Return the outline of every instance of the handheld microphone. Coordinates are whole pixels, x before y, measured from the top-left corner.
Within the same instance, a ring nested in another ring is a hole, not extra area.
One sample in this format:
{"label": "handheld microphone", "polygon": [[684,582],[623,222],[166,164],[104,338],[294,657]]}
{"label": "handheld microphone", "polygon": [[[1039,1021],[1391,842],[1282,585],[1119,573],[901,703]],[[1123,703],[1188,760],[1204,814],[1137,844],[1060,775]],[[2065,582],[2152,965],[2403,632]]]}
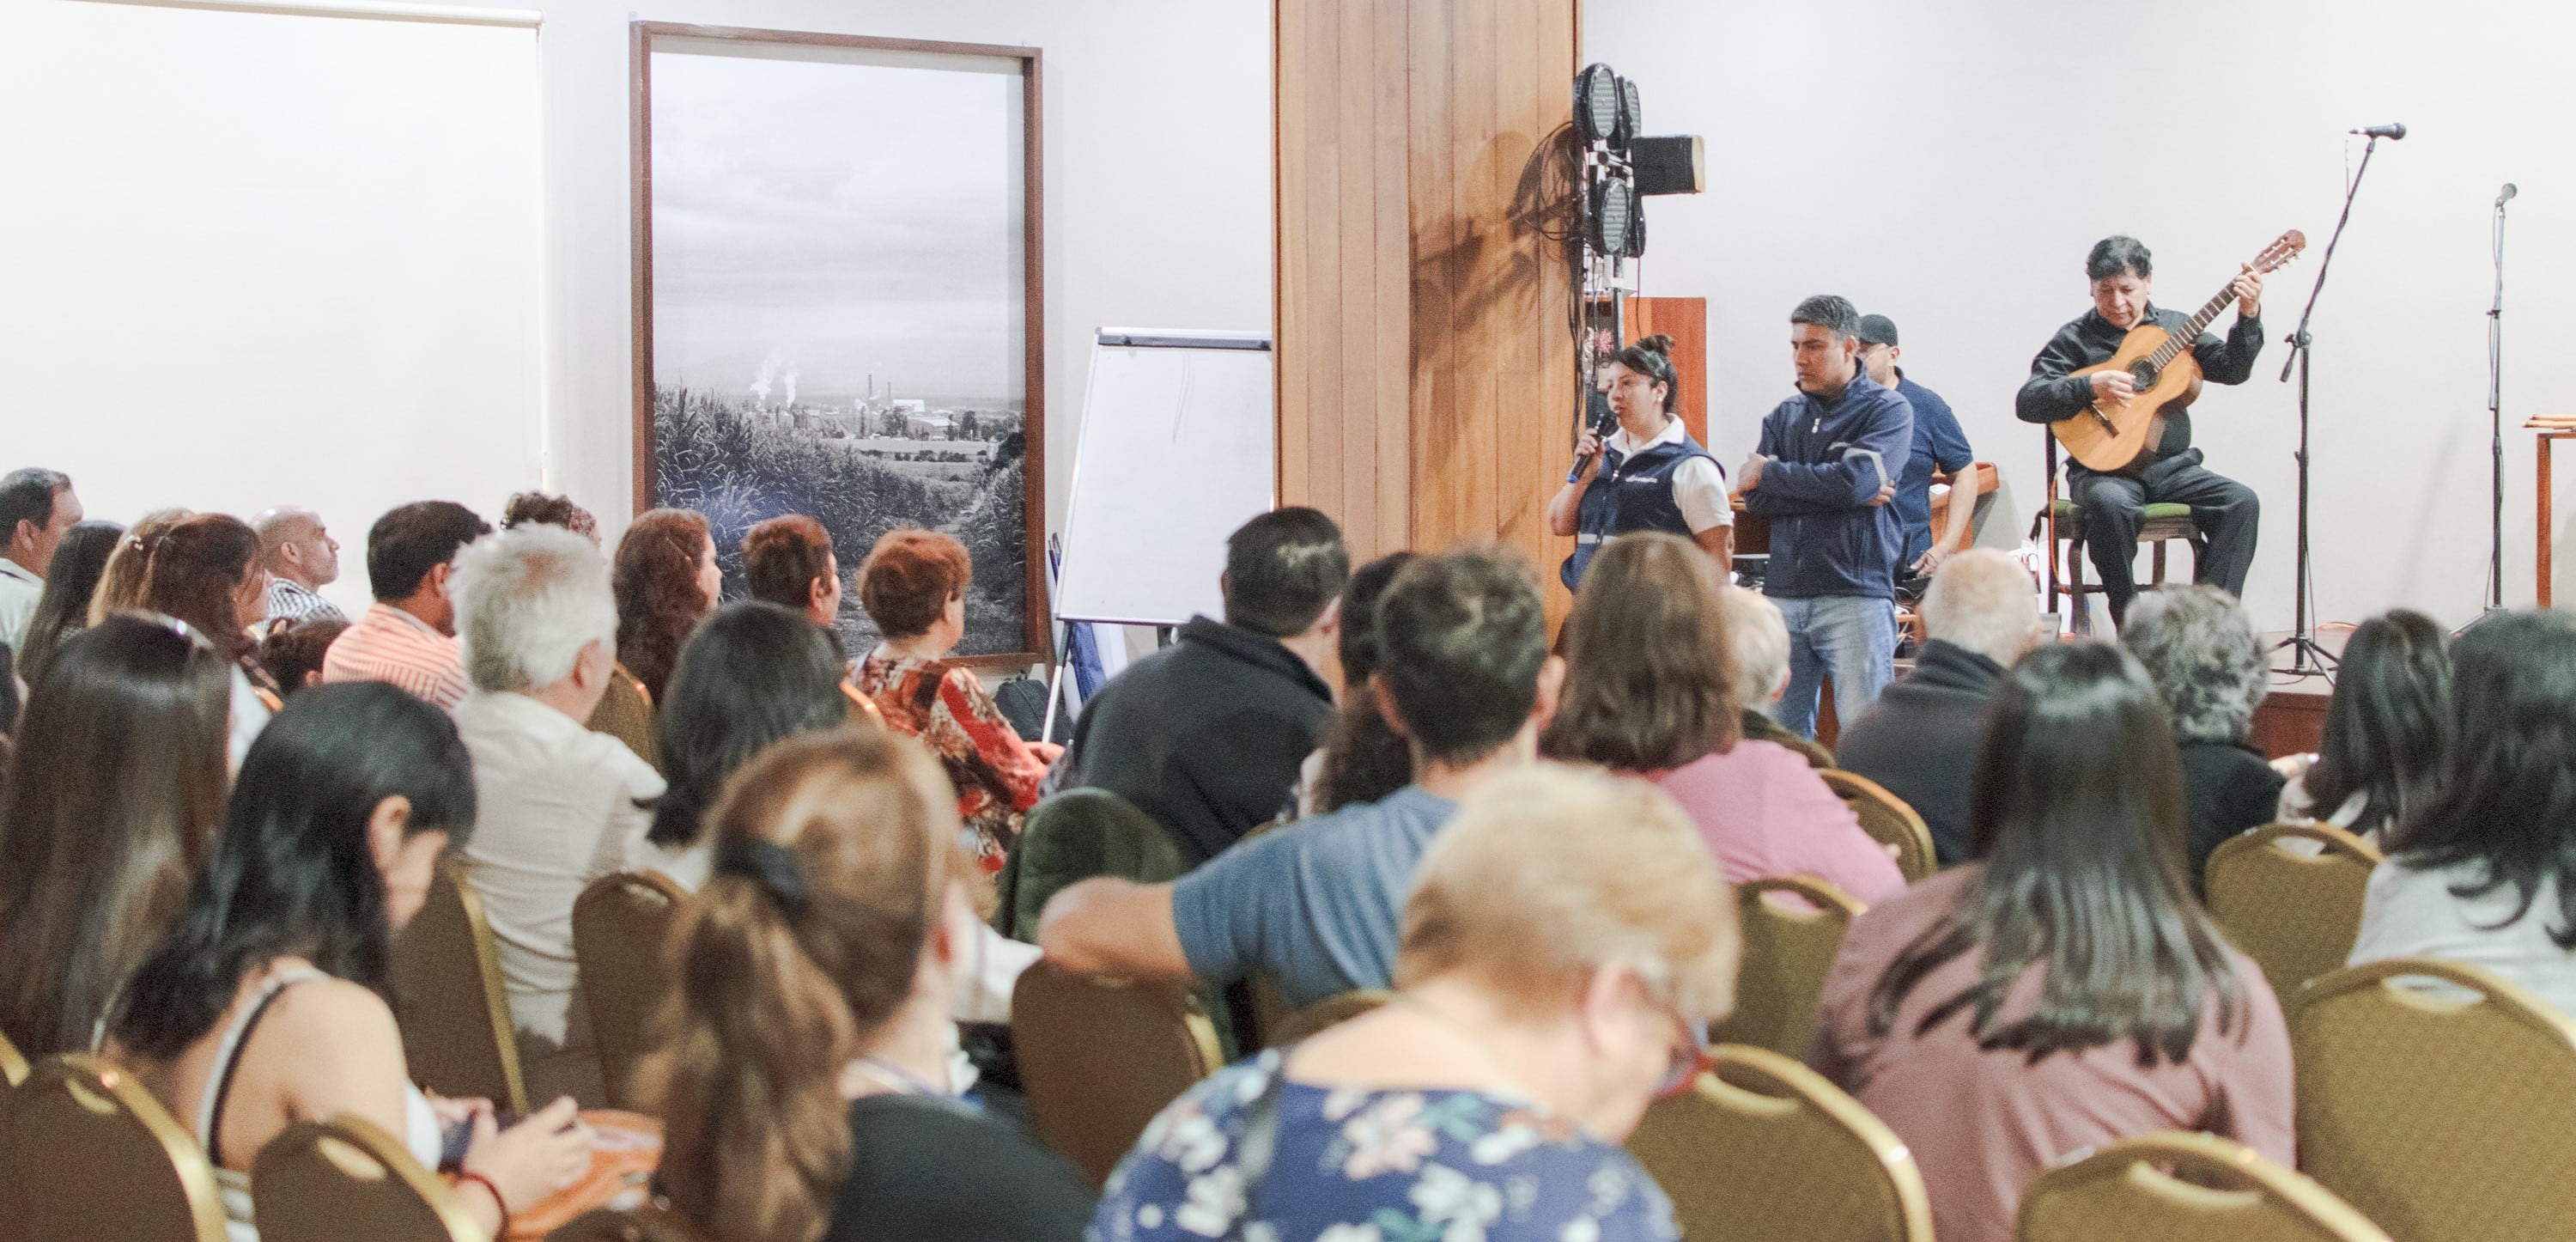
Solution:
{"label": "handheld microphone", "polygon": [[[1617,416],[1606,399],[1600,399],[1597,390],[1587,402],[1597,402],[1593,407],[1589,428],[1605,442],[1617,424]],[[1573,474],[1579,478],[1591,465],[1593,454],[1588,453],[1578,456],[1573,466]]]}
{"label": "handheld microphone", "polygon": [[2384,138],[2392,140],[2401,140],[2406,136],[2407,128],[2403,123],[2390,123],[2390,124],[2357,128],[2348,131],[2349,133],[2374,138]]}
{"label": "handheld microphone", "polygon": [[2517,196],[2519,188],[2513,183],[2508,182],[2503,185],[2495,202],[2496,210],[2502,210],[2506,202]]}

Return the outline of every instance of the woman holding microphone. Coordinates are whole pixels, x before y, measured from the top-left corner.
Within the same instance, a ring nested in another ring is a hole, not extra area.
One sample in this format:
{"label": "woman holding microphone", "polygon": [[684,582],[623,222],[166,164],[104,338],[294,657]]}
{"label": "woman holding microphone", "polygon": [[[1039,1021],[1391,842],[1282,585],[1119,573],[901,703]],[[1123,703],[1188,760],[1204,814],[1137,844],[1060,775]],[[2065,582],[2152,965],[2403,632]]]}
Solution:
{"label": "woman holding microphone", "polygon": [[1676,413],[1678,379],[1669,356],[1671,337],[1653,334],[1619,351],[1606,365],[1608,402],[1619,426],[1605,444],[1596,429],[1586,428],[1576,446],[1577,462],[1560,491],[1549,502],[1546,514],[1551,534],[1577,536],[1577,547],[1561,566],[1560,578],[1569,590],[1576,588],[1590,560],[1606,540],[1638,529],[1663,531],[1692,538],[1725,569],[1731,568],[1733,541],[1731,504],[1724,475],[1715,458],[1688,435]]}

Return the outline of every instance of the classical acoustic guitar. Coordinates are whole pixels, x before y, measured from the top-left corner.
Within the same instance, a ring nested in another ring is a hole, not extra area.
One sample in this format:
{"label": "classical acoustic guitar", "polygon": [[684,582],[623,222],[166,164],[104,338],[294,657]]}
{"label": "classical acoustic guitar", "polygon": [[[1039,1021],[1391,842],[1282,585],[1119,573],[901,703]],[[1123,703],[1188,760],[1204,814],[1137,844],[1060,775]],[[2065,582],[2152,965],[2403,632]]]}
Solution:
{"label": "classical acoustic guitar", "polygon": [[[2049,425],[2074,460],[2097,472],[2127,472],[2162,437],[2167,415],[2187,407],[2199,396],[2204,378],[2191,347],[2212,320],[2235,300],[2233,275],[2227,284],[2174,335],[2149,322],[2128,331],[2115,355],[2107,361],[2072,373],[2080,377],[2112,369],[2129,372],[2136,390],[2127,402],[2097,399],[2082,412]],[[2286,265],[2303,251],[2306,239],[2299,230],[2286,231],[2248,264],[2253,272],[2266,275]]]}

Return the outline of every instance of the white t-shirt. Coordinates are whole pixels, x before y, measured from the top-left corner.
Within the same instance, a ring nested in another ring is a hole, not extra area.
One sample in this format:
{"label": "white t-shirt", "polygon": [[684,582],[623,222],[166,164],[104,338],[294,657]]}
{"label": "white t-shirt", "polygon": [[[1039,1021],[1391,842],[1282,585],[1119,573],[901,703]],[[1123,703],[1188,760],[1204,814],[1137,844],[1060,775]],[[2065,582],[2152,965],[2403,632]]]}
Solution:
{"label": "white t-shirt", "polygon": [[2508,883],[2472,900],[2452,896],[2451,887],[2479,877],[2480,868],[2472,864],[2436,870],[2417,870],[2392,859],[2377,866],[2369,880],[2359,935],[2347,964],[2357,965],[2394,958],[2419,957],[2461,962],[2487,969],[2531,991],[2567,1015],[2576,1016],[2576,953],[2559,947],[2548,933],[2563,924],[2555,882],[2544,876],[2531,906],[2518,921],[2504,922],[2513,913],[2517,890]]}
{"label": "white t-shirt", "polygon": [[0,643],[16,649],[23,648],[25,637],[40,602],[44,587],[43,579],[13,562],[0,557]]}
{"label": "white t-shirt", "polygon": [[[1693,535],[1718,527],[1733,525],[1733,511],[1723,472],[1711,458],[1693,455],[1670,473],[1671,493]],[[1634,442],[1624,428],[1613,432],[1606,446],[1620,453],[1624,459],[1660,445],[1681,443],[1687,432],[1680,418],[1670,418],[1660,433],[1641,444]]]}

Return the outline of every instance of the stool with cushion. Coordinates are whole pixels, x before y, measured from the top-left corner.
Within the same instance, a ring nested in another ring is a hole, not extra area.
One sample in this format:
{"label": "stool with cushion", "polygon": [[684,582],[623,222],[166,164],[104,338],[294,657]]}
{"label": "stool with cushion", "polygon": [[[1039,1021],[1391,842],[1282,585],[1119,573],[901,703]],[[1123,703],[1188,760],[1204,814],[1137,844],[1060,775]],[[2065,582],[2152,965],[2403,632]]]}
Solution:
{"label": "stool with cushion", "polygon": [[2309,980],[2343,967],[2358,936],[2367,884],[2382,855],[2375,847],[2348,832],[2328,826],[2273,824],[2238,835],[2217,845],[2205,866],[2207,907],[2230,941],[2260,965],[2277,996],[2286,1000]]}
{"label": "stool with cushion", "polygon": [[2568,1237],[2576,1212],[2576,1023],[2518,985],[2472,965],[2423,959],[2395,959],[2328,973],[2283,999],[2294,1050],[2297,1141],[2301,1169],[2393,1236],[2411,1242],[2501,1242]]}
{"label": "stool with cushion", "polygon": [[1160,1110],[1223,1065],[1213,1025],[1194,1008],[1188,992],[1180,986],[1079,975],[1042,959],[1023,973],[1015,986],[1012,1008],[1015,1045],[1031,1121],[1039,1137],[1067,1157],[1097,1185],[1106,1179]]}
{"label": "stool with cushion", "polygon": [[337,1242],[360,1237],[379,1242],[483,1242],[484,1235],[449,1187],[381,1129],[359,1118],[343,1116],[322,1122],[298,1122],[269,1143],[256,1157],[252,1171],[252,1195],[262,1242]]}
{"label": "stool with cushion", "polygon": [[1711,1037],[1722,1043],[1762,1047],[1792,1058],[1804,1058],[1813,1030],[1820,993],[1850,922],[1864,912],[1864,905],[1832,884],[1809,876],[1757,879],[1736,887],[1742,943],[1734,1010]]}
{"label": "stool with cushion", "polygon": [[2114,1237],[2129,1242],[2386,1242],[2388,1237],[2352,1207],[2301,1174],[2271,1162],[2241,1144],[2217,1136],[2166,1131],[2126,1139],[2093,1156],[2041,1175],[2024,1190],[2017,1220],[2017,1242],[2090,1242]]}
{"label": "stool with cushion", "polygon": [[1931,1210],[1920,1173],[1903,1141],[1850,1096],[1796,1061],[1765,1049],[1723,1044],[1713,1051],[1714,1066],[1690,1092],[1651,1105],[1626,1146],[1671,1198],[1682,1236],[1694,1240],[1797,1239],[1801,1242],[1931,1242]]}
{"label": "stool with cushion", "polygon": [[7,1123],[0,1126],[0,1234],[14,1242],[226,1242],[225,1215],[213,1168],[195,1142],[129,1074],[89,1054],[69,1054],[43,1060],[6,1099]]}
{"label": "stool with cushion", "polygon": [[[2084,609],[2083,597],[2105,593],[2106,587],[2086,583],[2085,520],[2081,506],[2070,498],[2053,499],[2050,513],[2055,519],[2055,536],[2051,546],[2053,595],[2073,599],[2079,609]],[[2146,505],[2138,542],[2151,548],[2151,572],[2147,585],[2160,585],[2166,580],[2166,543],[2182,540],[2198,554],[2203,541],[2188,505],[2176,503],[2153,503]]]}
{"label": "stool with cushion", "polygon": [[479,895],[465,880],[461,860],[452,855],[440,861],[423,906],[394,942],[392,961],[396,1014],[412,1078],[422,1089],[451,1098],[482,1098],[523,1117],[528,1111],[514,1028],[498,957],[497,942],[484,915]]}
{"label": "stool with cushion", "polygon": [[630,1092],[634,1066],[653,1048],[652,1017],[669,990],[670,977],[664,968],[664,951],[671,927],[689,895],[676,881],[656,871],[618,872],[591,882],[575,900],[571,916],[573,945],[585,1005],[589,1013],[610,1107],[635,1111],[639,1106]]}

